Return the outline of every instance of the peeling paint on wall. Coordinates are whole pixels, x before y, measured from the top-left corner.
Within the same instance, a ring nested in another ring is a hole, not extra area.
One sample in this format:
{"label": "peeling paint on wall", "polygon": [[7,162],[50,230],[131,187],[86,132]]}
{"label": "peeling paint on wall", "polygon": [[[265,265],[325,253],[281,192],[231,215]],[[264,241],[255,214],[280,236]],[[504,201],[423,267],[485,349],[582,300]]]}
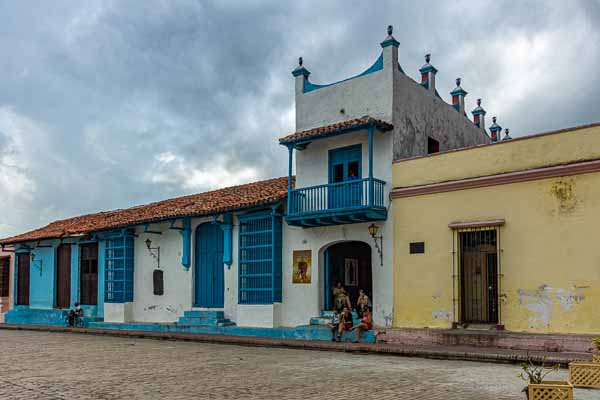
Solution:
{"label": "peeling paint on wall", "polygon": [[558,203],[558,212],[563,215],[568,215],[574,212],[579,203],[578,199],[575,192],[575,181],[572,177],[571,179],[561,178],[553,183],[551,189],[551,194],[554,196]]}
{"label": "peeling paint on wall", "polygon": [[575,285],[572,290],[560,288],[556,289],[544,284],[534,290],[518,289],[517,292],[520,305],[524,307],[533,314],[528,319],[530,328],[542,328],[549,327],[552,320],[552,315],[555,304],[559,304],[562,309],[567,312],[571,311],[574,305],[582,302],[586,297],[579,293],[579,288]]}
{"label": "peeling paint on wall", "polygon": [[438,309],[440,310],[436,310],[432,311],[432,316],[434,320],[438,320],[451,321],[452,319],[452,313],[449,311],[442,309]]}

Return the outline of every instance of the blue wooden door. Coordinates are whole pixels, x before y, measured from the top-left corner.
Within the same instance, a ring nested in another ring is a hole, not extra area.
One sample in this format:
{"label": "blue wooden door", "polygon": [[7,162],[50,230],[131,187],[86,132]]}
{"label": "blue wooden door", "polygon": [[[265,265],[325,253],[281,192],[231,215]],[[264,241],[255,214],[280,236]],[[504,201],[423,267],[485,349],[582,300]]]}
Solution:
{"label": "blue wooden door", "polygon": [[329,182],[330,186],[328,192],[328,206],[330,209],[356,207],[361,205],[362,196],[361,165],[361,159],[362,155],[361,148],[361,144],[335,149],[329,151]]}
{"label": "blue wooden door", "polygon": [[198,226],[196,230],[195,249],[195,306],[207,308],[224,308],[224,265],[223,260],[224,234],[221,228],[217,224],[205,223]]}

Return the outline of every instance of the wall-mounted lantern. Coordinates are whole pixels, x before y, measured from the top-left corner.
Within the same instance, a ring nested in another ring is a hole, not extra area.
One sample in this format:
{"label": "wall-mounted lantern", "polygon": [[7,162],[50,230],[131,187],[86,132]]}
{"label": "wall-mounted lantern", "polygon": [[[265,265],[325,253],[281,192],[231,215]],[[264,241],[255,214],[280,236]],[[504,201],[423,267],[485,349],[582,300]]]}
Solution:
{"label": "wall-mounted lantern", "polygon": [[156,261],[157,263],[157,268],[153,272],[153,291],[154,295],[164,295],[164,274],[162,270],[160,270],[160,246],[152,247],[152,241],[148,238],[145,242],[147,248],[149,252]]}
{"label": "wall-mounted lantern", "polygon": [[152,240],[148,238],[149,239],[146,239],[145,243],[149,252],[156,261],[157,263],[157,268],[161,269],[160,268],[160,246],[154,247],[152,247]]}
{"label": "wall-mounted lantern", "polygon": [[368,227],[369,235],[373,238],[375,246],[377,250],[380,257],[380,265],[383,266],[383,246],[382,235],[378,236],[377,235],[379,228],[378,226],[373,223]]}

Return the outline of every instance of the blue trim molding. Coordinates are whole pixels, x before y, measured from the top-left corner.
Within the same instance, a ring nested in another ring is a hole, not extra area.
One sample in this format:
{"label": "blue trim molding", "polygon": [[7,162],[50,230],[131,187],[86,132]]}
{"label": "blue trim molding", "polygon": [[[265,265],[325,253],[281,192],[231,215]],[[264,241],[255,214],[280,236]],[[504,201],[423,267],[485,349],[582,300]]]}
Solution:
{"label": "blue trim molding", "polygon": [[231,213],[223,214],[223,221],[221,222],[215,220],[214,222],[218,224],[224,234],[223,260],[223,263],[227,265],[230,270],[233,261],[232,256],[233,224],[233,216]]}
{"label": "blue trim molding", "polygon": [[191,218],[184,218],[182,222],[183,229],[179,231],[182,237],[182,252],[181,263],[185,268],[189,270],[191,263],[191,236],[192,232],[191,225]]}
{"label": "blue trim molding", "polygon": [[[295,70],[291,73],[295,76],[302,74],[307,78],[304,80],[303,93],[307,93],[316,90],[331,86],[357,78],[368,75],[383,69],[383,54],[382,52],[375,62],[366,70],[359,74],[349,78],[329,84],[320,85],[318,84],[314,84],[308,81],[308,74],[310,74],[304,67]],[[303,74],[303,70],[309,73],[307,74]]]}

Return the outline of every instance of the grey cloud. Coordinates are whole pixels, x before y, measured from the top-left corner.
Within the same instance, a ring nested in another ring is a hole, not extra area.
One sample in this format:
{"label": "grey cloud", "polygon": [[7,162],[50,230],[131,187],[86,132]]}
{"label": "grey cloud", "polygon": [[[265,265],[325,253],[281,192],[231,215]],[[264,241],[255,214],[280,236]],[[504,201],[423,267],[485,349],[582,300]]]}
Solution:
{"label": "grey cloud", "polygon": [[[359,1],[325,2],[147,0],[131,1],[90,0],[85,2],[64,0],[49,2],[0,2],[0,48],[6,56],[0,58],[0,129],[9,140],[27,139],[21,147],[12,146],[26,191],[22,193],[0,189],[0,208],[5,211],[0,222],[0,237],[42,225],[50,220],[92,211],[133,205],[212,188],[215,184],[201,177],[206,171],[217,171],[228,180],[286,175],[286,151],[277,145],[277,138],[293,130],[293,81],[290,75],[298,56],[303,56],[315,82],[325,83],[343,79],[364,70],[378,57],[387,24],[393,24],[400,43],[400,61],[405,71],[414,78],[426,52],[432,52],[438,75],[439,92],[446,98],[456,76],[462,76],[472,104],[481,96],[490,116],[501,110],[500,121],[517,135],[595,121],[599,97],[600,77],[577,67],[596,64],[600,59],[597,1],[580,1],[563,5],[557,2],[442,2],[427,1],[412,5],[394,1],[373,4]],[[535,42],[548,37],[557,51],[538,51],[540,59],[530,59],[532,65],[547,65],[550,76],[544,77],[545,87],[527,86],[525,99],[513,96],[522,88],[505,86],[522,82],[510,73],[526,66],[522,61],[497,56],[519,40]],[[177,156],[177,162],[157,164],[157,156],[168,153]],[[200,177],[191,183],[185,179],[187,171]],[[572,36],[552,36],[557,32],[574,32]],[[586,63],[571,57],[583,52]],[[0,155],[6,152],[0,135]],[[586,44],[585,49],[568,50]]]}

